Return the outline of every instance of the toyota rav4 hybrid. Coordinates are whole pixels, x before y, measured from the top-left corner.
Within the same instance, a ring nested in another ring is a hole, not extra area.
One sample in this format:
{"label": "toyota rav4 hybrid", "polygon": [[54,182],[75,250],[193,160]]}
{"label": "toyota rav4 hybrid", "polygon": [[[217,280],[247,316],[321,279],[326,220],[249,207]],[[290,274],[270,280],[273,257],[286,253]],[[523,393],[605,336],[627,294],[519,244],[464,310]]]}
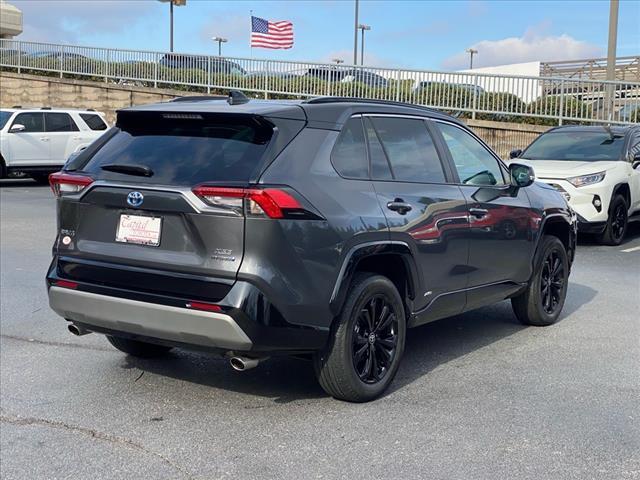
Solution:
{"label": "toyota rav4 hybrid", "polygon": [[103,113],[90,110],[77,110],[44,108],[32,109],[16,107],[0,110],[0,179],[14,172],[24,173],[45,184],[49,173],[60,170],[68,157],[82,150],[107,130]]}
{"label": "toyota rav4 hybrid", "polygon": [[68,329],[78,335],[94,332],[106,335],[114,347],[130,355],[148,357],[164,354],[174,347],[208,350],[225,355],[237,370],[250,368],[270,356],[285,354],[312,357],[320,384],[331,396],[350,401],[367,401],[380,395],[394,379],[402,357],[408,329],[510,298],[517,318],[528,325],[554,324],[563,308],[576,241],[576,217],[561,194],[544,183],[535,183],[532,168],[514,163],[508,167],[462,123],[444,114],[405,104],[325,97],[306,101],[251,101],[233,91],[228,101],[197,98],[119,110],[115,127],[49,178],[57,199],[58,229],[47,279],[50,307],[69,322]]}
{"label": "toyota rav4 hybrid", "polygon": [[630,126],[571,126],[554,128],[538,137],[526,150],[514,150],[510,156],[518,162],[532,166],[539,180],[551,185],[563,194],[577,214],[579,231],[596,234],[602,244],[619,245],[623,240],[629,221],[640,220],[640,125]]}

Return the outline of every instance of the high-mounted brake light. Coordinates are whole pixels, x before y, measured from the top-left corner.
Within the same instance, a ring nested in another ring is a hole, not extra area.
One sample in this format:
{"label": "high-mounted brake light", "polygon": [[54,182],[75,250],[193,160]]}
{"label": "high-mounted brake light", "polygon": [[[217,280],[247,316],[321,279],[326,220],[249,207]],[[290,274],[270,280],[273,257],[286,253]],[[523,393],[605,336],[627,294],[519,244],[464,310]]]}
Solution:
{"label": "high-mounted brake light", "polygon": [[243,188],[201,186],[193,188],[193,192],[201,198],[208,204],[214,206],[224,206],[236,208],[242,208],[244,199],[249,199],[248,214],[265,214],[271,218],[279,219],[284,218],[286,210],[294,210],[303,209],[302,205],[290,194],[284,190],[273,188],[260,189],[254,188]]}
{"label": "high-mounted brake light", "polygon": [[91,177],[69,174],[61,172],[57,172],[49,175],[49,182],[52,190],[55,196],[59,197],[63,195],[79,193],[94,181]]}

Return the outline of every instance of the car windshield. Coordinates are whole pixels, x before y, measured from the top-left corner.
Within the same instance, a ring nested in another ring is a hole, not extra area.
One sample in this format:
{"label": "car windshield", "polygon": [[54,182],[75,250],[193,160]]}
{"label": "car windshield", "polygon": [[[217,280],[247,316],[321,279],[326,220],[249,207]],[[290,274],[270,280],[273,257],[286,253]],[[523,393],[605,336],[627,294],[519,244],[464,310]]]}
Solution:
{"label": "car windshield", "polygon": [[555,131],[544,134],[539,137],[522,153],[521,158],[531,160],[583,161],[621,160],[624,141],[624,136],[616,133],[610,133],[604,128],[600,131],[596,130],[582,131]]}
{"label": "car windshield", "polygon": [[0,129],[4,128],[4,127],[10,118],[12,114],[12,112],[8,111],[0,110]]}

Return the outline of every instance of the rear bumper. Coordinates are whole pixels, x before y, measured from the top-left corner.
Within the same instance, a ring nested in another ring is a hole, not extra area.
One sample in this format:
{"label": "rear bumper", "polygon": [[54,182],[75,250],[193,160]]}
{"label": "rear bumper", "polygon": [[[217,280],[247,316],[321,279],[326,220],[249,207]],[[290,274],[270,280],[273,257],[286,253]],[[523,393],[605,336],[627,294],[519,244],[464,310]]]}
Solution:
{"label": "rear bumper", "polygon": [[[137,279],[133,277],[129,288],[115,287],[101,282],[101,277],[77,279],[68,275],[60,256],[55,255],[46,278],[50,306],[61,317],[81,325],[86,330],[183,348],[262,355],[293,354],[313,352],[323,348],[329,336],[329,327],[301,325],[288,322],[267,295],[251,282],[238,280],[229,285],[226,295],[218,300],[204,299],[209,305],[215,304],[220,311],[197,310],[191,307],[191,302],[201,302],[200,298],[188,297],[186,291],[180,296],[160,292],[154,293],[137,289]],[[59,283],[72,282],[75,288],[68,288]]]}
{"label": "rear bumper", "polygon": [[166,341],[205,347],[244,351],[250,350],[253,343],[230,315],[214,312],[197,311],[165,305],[151,303],[52,286],[49,290],[49,306],[59,315],[68,320],[79,322],[91,329],[91,326],[127,334],[160,339]]}

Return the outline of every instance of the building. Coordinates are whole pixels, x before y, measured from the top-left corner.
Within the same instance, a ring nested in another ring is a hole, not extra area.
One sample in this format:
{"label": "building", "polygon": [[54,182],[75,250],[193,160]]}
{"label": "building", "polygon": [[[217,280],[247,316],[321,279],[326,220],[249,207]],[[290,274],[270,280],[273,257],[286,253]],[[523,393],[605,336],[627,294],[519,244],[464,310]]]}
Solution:
{"label": "building", "polygon": [[10,39],[22,33],[23,29],[22,11],[3,0],[0,0],[0,38],[5,39]]}

